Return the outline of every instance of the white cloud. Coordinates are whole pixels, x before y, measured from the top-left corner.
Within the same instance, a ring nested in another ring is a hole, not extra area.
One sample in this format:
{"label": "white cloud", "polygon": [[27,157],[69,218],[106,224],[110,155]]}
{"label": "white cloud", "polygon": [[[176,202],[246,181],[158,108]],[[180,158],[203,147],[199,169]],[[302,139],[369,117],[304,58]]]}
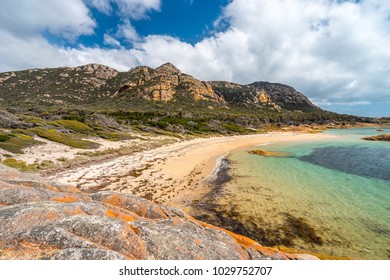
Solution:
{"label": "white cloud", "polygon": [[127,70],[131,67],[136,66],[136,59],[132,54],[132,50],[122,50],[119,40],[108,33],[104,34],[104,44],[119,48],[111,50],[97,47],[89,48],[81,45],[77,48],[66,48],[50,44],[42,34],[48,32],[73,42],[81,35],[92,35],[99,24],[93,18],[89,7],[93,7],[106,14],[112,14],[114,6],[119,8],[116,16],[127,17],[122,21],[126,24],[119,26],[120,35],[128,40],[135,40],[138,36],[129,20],[133,18],[143,18],[148,11],[160,9],[160,0],[71,0],[64,1],[57,0],[2,0],[0,14],[0,72],[6,71],[40,67],[73,66],[93,62],[102,63],[120,70]]}
{"label": "white cloud", "polygon": [[345,106],[350,107],[364,105],[368,105],[373,104],[369,101],[363,100],[356,101],[342,102],[332,102],[325,100],[317,100],[316,103],[317,105],[322,106]]}
{"label": "white cloud", "polygon": [[140,40],[140,38],[137,32],[133,26],[132,25],[130,21],[125,19],[122,24],[119,25],[116,34],[117,37],[120,38],[125,39],[126,41],[131,43],[136,42]]}
{"label": "white cloud", "polygon": [[121,43],[110,35],[106,33],[105,35],[104,33],[104,44],[109,46],[116,47],[121,47]]}
{"label": "white cloud", "polygon": [[140,61],[146,64],[155,66],[164,61],[172,61],[185,71],[203,79],[223,79],[243,83],[248,83],[258,80],[265,80],[289,84],[313,98],[335,102],[358,101],[368,96],[376,101],[390,99],[390,25],[389,21],[390,5],[387,1],[368,0],[359,2],[322,0],[318,1],[298,0],[285,1],[281,0],[234,0],[226,7],[222,16],[216,23],[228,23],[229,27],[226,31],[217,33],[193,46],[182,42],[174,38],[158,36],[150,36],[137,46],[140,51],[138,55]]}
{"label": "white cloud", "polygon": [[93,19],[89,17],[89,11],[81,0],[54,1],[52,0],[31,0],[27,1],[21,0],[4,0],[1,2],[0,17],[0,29],[5,30],[19,37],[29,37],[34,36],[43,31],[48,31],[55,34],[59,34],[64,37],[72,39],[76,38],[80,35],[85,34],[92,34],[96,24]]}
{"label": "white cloud", "polygon": [[161,2],[160,0],[84,0],[88,5],[97,9],[101,12],[106,14],[110,14],[113,10],[113,5],[119,8],[117,12],[120,15],[125,15],[130,17],[136,19],[144,18],[147,12],[153,10],[158,11],[160,10]]}
{"label": "white cloud", "polygon": [[[172,37],[156,35],[141,37],[134,28],[130,21],[147,17],[147,12],[161,10],[161,0],[70,0],[66,1],[42,0],[3,0],[0,16],[0,71],[33,67],[41,67],[65,65],[75,65],[92,62],[99,62],[124,70],[139,64],[148,65],[154,67],[169,61],[175,64],[183,71],[205,80],[230,80],[241,83],[248,83],[259,80],[285,83],[293,86],[313,99],[317,104],[332,105],[352,104],[361,106],[390,100],[390,22],[390,1],[373,0],[351,1],[323,0],[314,1],[304,0],[232,0],[216,23],[213,35],[193,45]],[[120,17],[122,24],[105,35],[105,44],[117,48],[112,50],[80,46],[76,49],[56,47],[48,43],[41,34],[44,30],[70,38],[93,33],[99,24],[94,21],[89,10],[92,6],[105,14]],[[124,50],[120,43],[123,38],[134,45],[134,49]]]}

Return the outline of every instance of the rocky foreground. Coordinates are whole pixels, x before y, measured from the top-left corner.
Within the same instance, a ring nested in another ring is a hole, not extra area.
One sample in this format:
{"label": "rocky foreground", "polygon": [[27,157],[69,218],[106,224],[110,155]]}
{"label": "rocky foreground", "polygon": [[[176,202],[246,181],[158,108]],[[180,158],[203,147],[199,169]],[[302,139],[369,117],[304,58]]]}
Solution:
{"label": "rocky foreground", "polygon": [[0,164],[0,259],[96,259],[100,260],[117,259],[188,259],[295,259],[316,258],[309,255],[289,254],[264,247],[252,240],[194,219],[180,210],[152,203],[137,196],[112,192],[85,193],[72,186],[62,185],[50,182],[35,175],[25,174]]}

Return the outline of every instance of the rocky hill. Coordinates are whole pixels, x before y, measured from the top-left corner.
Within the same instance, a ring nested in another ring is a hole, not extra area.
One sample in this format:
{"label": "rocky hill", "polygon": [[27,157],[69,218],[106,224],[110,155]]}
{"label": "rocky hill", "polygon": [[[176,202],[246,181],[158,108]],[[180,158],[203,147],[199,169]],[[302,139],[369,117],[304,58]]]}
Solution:
{"label": "rocky hill", "polygon": [[85,193],[72,186],[60,185],[37,176],[22,173],[0,164],[0,259],[96,259],[101,260],[116,259],[187,259],[295,259],[316,258],[310,255],[289,254],[265,247],[248,238],[194,219],[178,209],[155,204],[137,196],[112,192]]}
{"label": "rocky hill", "polygon": [[248,86],[256,91],[254,92],[260,92],[264,95],[269,96],[269,99],[276,104],[278,104],[281,108],[289,110],[301,110],[320,109],[312,103],[307,97],[293,88],[289,86],[277,83],[261,82],[254,82]]}
{"label": "rocky hill", "polygon": [[45,106],[64,106],[79,105],[99,107],[108,103],[119,106],[136,98],[147,100],[170,102],[174,101],[178,103],[185,102],[209,101],[216,106],[229,107],[233,106],[258,108],[298,110],[319,109],[310,102],[305,96],[288,86],[263,82],[258,82],[248,85],[242,85],[226,82],[204,82],[182,72],[169,62],[154,69],[143,66],[136,67],[126,72],[119,72],[107,66],[96,64],[92,64],[76,67],[65,67],[49,69],[32,69],[23,71],[9,72],[0,74],[0,100],[5,107],[12,107],[19,106],[30,108],[38,105]]}

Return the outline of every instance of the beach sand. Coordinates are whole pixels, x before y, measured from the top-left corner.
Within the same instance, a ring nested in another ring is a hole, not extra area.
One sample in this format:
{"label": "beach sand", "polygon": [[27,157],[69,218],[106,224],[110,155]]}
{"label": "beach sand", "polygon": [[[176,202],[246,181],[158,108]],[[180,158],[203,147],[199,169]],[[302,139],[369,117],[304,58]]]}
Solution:
{"label": "beach sand", "polygon": [[70,169],[53,175],[49,178],[67,184],[72,184],[85,191],[110,190],[135,194],[156,202],[178,207],[185,210],[193,200],[201,198],[209,190],[205,182],[215,171],[217,159],[235,150],[257,145],[285,141],[308,140],[318,140],[336,136],[320,134],[315,134],[291,132],[271,132],[264,134],[246,135],[222,137],[201,138],[180,142],[133,154],[119,157],[102,162],[91,163],[86,166],[82,166],[75,169]]}

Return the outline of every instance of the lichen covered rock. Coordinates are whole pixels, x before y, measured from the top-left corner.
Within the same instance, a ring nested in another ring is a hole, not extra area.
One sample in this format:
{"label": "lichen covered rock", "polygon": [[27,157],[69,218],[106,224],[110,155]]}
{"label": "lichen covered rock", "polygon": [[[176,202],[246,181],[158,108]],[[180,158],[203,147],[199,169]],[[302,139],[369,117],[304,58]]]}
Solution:
{"label": "lichen covered rock", "polygon": [[196,220],[178,209],[155,204],[137,196],[112,192],[83,193],[74,187],[56,184],[34,175],[25,174],[0,164],[0,259],[96,259],[100,260],[117,259],[283,259],[300,259],[300,255],[283,253],[274,249],[266,248],[250,239]]}

